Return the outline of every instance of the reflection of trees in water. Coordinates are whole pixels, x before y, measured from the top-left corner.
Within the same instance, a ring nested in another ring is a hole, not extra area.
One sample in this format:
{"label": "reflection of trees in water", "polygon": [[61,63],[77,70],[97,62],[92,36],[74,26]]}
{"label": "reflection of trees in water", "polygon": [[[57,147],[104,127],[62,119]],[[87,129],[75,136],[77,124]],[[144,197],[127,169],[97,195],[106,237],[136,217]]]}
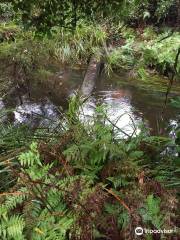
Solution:
{"label": "reflection of trees in water", "polygon": [[[97,93],[102,92],[101,96],[103,99],[103,94],[108,94],[106,93],[111,92],[111,98],[116,99],[120,98],[129,99],[130,103],[132,107],[132,111],[137,118],[141,118],[144,122],[148,122],[148,126],[149,126],[151,130],[151,134],[155,135],[159,133],[163,135],[167,133],[166,129],[169,124],[170,120],[174,119],[175,121],[177,118],[177,111],[170,106],[167,106],[165,111],[162,116],[162,110],[165,99],[165,96],[158,92],[151,92],[151,89],[146,90],[141,88],[136,80],[135,81],[132,86],[132,82],[127,75],[127,72],[121,72],[118,74],[114,74],[110,77],[102,76],[100,80],[101,81],[97,81]],[[103,91],[107,89],[111,91]],[[100,102],[103,103],[103,100]]]}
{"label": "reflection of trees in water", "polygon": [[[47,79],[42,79],[40,82],[32,80],[30,88],[28,89],[22,86],[22,87],[19,86],[11,88],[6,96],[3,100],[4,109],[12,109],[12,111],[6,114],[6,121],[9,122],[14,123],[18,121],[17,117],[21,122],[28,123],[32,126],[37,126],[43,122],[46,122],[46,118],[54,117],[56,114],[55,106],[61,106],[64,110],[68,108],[68,103],[67,99],[71,90],[78,87],[78,81],[74,81],[78,78],[81,80],[80,74],[78,71],[76,74],[71,70],[58,72],[51,77]],[[75,74],[76,79],[72,78]]]}
{"label": "reflection of trees in water", "polygon": [[32,88],[32,94],[34,98],[38,100],[38,99],[42,98],[43,99],[47,97],[49,99],[57,106],[61,106],[63,109],[67,109],[68,105],[68,101],[67,100],[72,91],[78,88],[82,80],[82,72],[78,70],[73,70],[69,69],[69,70],[66,69],[63,71],[58,72],[48,79],[44,80],[41,80],[39,84],[35,83],[35,84]]}
{"label": "reflection of trees in water", "polygon": [[111,95],[112,98],[117,99],[124,98],[131,99],[132,95],[130,91],[126,89],[118,89],[120,90],[112,91],[110,95]]}
{"label": "reflection of trees in water", "polygon": [[[23,103],[22,97],[23,91],[20,89],[16,87],[12,87],[14,88],[11,88],[7,95],[5,97],[2,101],[3,101],[4,109],[9,110],[7,109],[11,110],[15,109],[17,106]],[[15,116],[13,111],[8,111],[6,117],[6,121],[11,123],[15,121]]]}
{"label": "reflection of trees in water", "polygon": [[4,110],[10,110],[6,112],[6,116],[4,122],[14,123],[18,122],[22,122],[30,124],[32,127],[37,126],[41,123],[43,118],[44,120],[48,114],[49,109],[51,109],[51,113],[52,111],[53,113],[52,106],[54,107],[54,105],[50,104],[49,100],[46,98],[42,100],[36,101],[35,102],[30,98],[28,93],[27,92],[24,96],[24,91],[19,91],[18,93],[17,89],[11,89],[11,90],[2,101]]}
{"label": "reflection of trees in water", "polygon": [[165,113],[162,113],[165,95],[164,97],[156,95],[154,96],[147,93],[146,94],[136,90],[136,91],[133,92],[132,97],[132,103],[134,107],[137,111],[137,114],[142,113],[143,120],[147,120],[150,131],[152,135],[163,135],[167,134],[167,128],[169,125],[171,120],[173,119],[177,119],[177,114],[176,110],[169,106],[167,106],[164,112]]}
{"label": "reflection of trees in water", "polygon": [[58,115],[57,111],[54,105],[48,100],[48,99],[38,103],[26,102],[22,105],[18,106],[14,112],[15,114],[15,121],[17,122],[24,123],[28,124],[31,128],[36,128],[40,126],[47,126],[52,122],[56,120]]}

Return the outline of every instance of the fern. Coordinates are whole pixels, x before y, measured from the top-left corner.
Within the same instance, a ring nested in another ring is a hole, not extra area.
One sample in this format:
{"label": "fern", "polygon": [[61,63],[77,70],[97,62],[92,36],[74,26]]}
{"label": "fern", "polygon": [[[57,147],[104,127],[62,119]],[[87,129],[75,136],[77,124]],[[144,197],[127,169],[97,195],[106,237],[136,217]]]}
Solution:
{"label": "fern", "polygon": [[108,180],[112,183],[114,188],[117,189],[117,188],[126,186],[130,184],[130,182],[125,179],[125,176],[116,176],[114,177],[108,177],[107,180]]}
{"label": "fern", "polygon": [[17,215],[15,216],[10,216],[12,217],[5,219],[7,220],[1,220],[0,227],[0,235],[2,239],[8,239],[21,240],[25,239],[23,234],[23,230],[25,226],[25,223],[22,217]]}
{"label": "fern", "polygon": [[155,198],[153,195],[149,195],[146,200],[146,202],[145,207],[140,210],[140,212],[143,218],[146,223],[150,223],[158,229],[160,229],[163,225],[164,221],[164,217],[162,213],[161,214],[160,205],[160,200],[159,198]]}
{"label": "fern", "polygon": [[71,228],[73,223],[74,223],[74,220],[71,214],[67,215],[66,216],[61,218],[57,221],[56,221],[55,217],[47,215],[48,214],[44,211],[43,211],[40,216],[41,219],[44,219],[44,221],[39,222],[39,223],[33,230],[32,239],[43,240],[43,239],[54,240],[54,239],[61,240],[66,240],[66,235],[67,231]]}
{"label": "fern", "polygon": [[28,167],[34,165],[34,163],[35,163],[40,166],[42,166],[41,162],[40,161],[39,154],[37,150],[37,143],[33,142],[30,146],[30,148],[29,152],[25,153],[22,153],[19,158],[19,160],[22,166],[26,166]]}
{"label": "fern", "polygon": [[122,209],[122,207],[120,205],[116,204],[105,204],[105,211],[109,214],[113,216],[117,216],[117,220],[118,226],[120,229],[123,229],[128,226],[128,224],[130,220],[130,216],[128,212],[126,210]]}
{"label": "fern", "polygon": [[5,201],[4,204],[8,212],[9,211],[13,209],[16,208],[16,207],[18,204],[22,204],[25,200],[27,197],[27,192],[23,192],[24,190],[27,191],[26,189],[20,189],[17,194],[15,192],[15,194],[11,196],[12,195],[7,196]]}

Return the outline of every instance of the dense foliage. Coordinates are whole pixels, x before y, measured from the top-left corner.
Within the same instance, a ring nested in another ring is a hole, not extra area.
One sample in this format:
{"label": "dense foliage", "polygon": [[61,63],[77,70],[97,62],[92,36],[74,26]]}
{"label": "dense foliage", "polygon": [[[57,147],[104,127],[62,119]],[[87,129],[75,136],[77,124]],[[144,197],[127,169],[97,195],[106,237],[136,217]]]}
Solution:
{"label": "dense foliage", "polygon": [[[149,20],[155,22],[160,22],[164,21],[169,13],[172,12],[175,18],[173,22],[179,24],[179,13],[178,9],[179,5],[179,1],[173,0],[159,0],[161,1],[153,0],[148,0],[144,1],[136,0],[131,0],[127,1],[123,0],[117,0],[109,1],[105,0],[101,1],[73,0],[59,1],[57,0],[33,1],[24,0],[26,1],[17,0],[13,0],[9,1],[3,0],[4,3],[10,3],[14,10],[16,12],[20,11],[22,18],[23,23],[27,26],[34,26],[40,31],[49,32],[52,27],[57,26],[75,28],[79,20],[85,19],[88,20],[92,20],[109,17],[113,18],[114,21],[122,20],[126,22],[132,21],[139,24],[140,22],[145,23]],[[4,5],[2,3],[2,9],[4,9]]]}

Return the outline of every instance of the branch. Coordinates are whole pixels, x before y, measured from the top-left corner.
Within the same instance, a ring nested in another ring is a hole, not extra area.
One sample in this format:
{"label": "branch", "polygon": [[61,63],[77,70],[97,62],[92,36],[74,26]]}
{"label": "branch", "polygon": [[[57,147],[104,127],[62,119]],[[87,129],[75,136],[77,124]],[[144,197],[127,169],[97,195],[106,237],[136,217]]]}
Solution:
{"label": "branch", "polygon": [[171,30],[173,31],[168,34],[168,35],[157,41],[158,43],[172,36],[174,32],[174,30]]}
{"label": "branch", "polygon": [[117,201],[122,205],[123,205],[124,209],[125,207],[126,209],[131,215],[131,210],[121,198],[116,194],[112,191],[112,189],[103,188],[103,189],[113,196],[114,196]]}
{"label": "branch", "polygon": [[166,90],[166,95],[164,107],[166,107],[169,93],[170,93],[173,83],[175,75],[177,74],[177,66],[180,53],[180,48],[179,48],[175,58],[173,69],[173,73],[168,85],[167,92]]}

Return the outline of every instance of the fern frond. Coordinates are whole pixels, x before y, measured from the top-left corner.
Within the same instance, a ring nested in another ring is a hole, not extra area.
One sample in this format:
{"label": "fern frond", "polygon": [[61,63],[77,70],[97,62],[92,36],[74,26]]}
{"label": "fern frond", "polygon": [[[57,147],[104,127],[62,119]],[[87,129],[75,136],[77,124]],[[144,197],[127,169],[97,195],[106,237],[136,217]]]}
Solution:
{"label": "fern frond", "polygon": [[6,220],[2,220],[0,226],[0,235],[2,238],[3,239],[10,239],[19,240],[23,240],[25,239],[23,235],[23,230],[25,226],[25,224],[24,220],[21,216],[15,215],[17,216],[12,216]]}

